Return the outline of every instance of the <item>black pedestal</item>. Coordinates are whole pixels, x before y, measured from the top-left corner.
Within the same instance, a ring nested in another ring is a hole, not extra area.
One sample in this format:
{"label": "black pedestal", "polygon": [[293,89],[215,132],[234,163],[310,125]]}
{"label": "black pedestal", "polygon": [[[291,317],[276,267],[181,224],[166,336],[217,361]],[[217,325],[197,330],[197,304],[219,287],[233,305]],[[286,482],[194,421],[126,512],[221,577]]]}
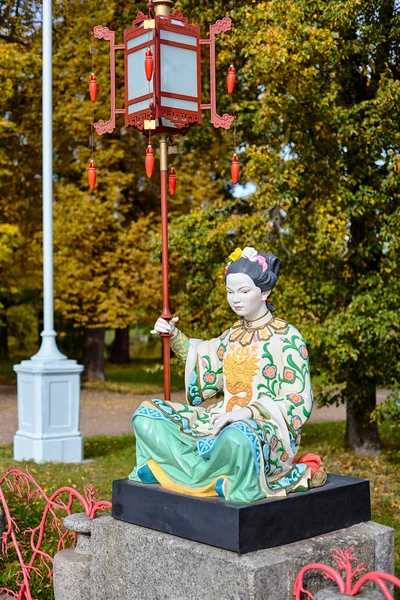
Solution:
{"label": "black pedestal", "polygon": [[285,498],[265,500],[250,504],[233,504],[218,498],[197,498],[168,491],[155,484],[145,485],[124,479],[113,481],[112,516],[117,519],[243,554],[262,549],[278,546],[305,539],[370,520],[370,494],[368,481],[339,475],[328,475],[327,483],[323,487],[300,493],[291,493]]}

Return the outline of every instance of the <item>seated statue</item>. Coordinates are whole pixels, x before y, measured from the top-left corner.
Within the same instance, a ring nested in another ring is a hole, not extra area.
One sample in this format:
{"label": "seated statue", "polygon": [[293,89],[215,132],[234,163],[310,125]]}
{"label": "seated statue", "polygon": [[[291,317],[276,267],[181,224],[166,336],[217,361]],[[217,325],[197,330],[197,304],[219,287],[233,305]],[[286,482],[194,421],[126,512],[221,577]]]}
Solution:
{"label": "seated statue", "polygon": [[[156,399],[143,402],[134,414],[132,419],[136,440],[137,465],[128,478],[145,484],[158,483],[168,490],[200,497],[220,496],[230,502],[247,503],[307,490],[324,484],[326,476],[320,457],[308,454],[296,459],[300,444],[302,426],[310,416],[313,402],[307,349],[304,340],[296,328],[272,314],[275,309],[267,300],[276,283],[280,262],[272,253],[260,254],[253,248],[235,249],[225,270],[225,280],[228,303],[239,319],[219,336],[207,341],[187,338],[175,325],[177,318],[170,320],[158,319],[152,333],[171,333],[171,348],[186,363],[185,376],[187,404]],[[224,397],[206,408],[201,404],[221,391]]]}

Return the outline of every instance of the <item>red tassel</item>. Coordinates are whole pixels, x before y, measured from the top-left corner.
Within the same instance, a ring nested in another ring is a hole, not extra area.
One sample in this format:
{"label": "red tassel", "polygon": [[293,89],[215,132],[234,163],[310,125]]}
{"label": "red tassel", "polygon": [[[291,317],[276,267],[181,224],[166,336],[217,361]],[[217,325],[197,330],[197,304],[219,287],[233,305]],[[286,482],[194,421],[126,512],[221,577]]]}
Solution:
{"label": "red tassel", "polygon": [[96,166],[93,159],[91,159],[89,164],[88,175],[88,179],[90,190],[93,191],[95,187],[96,183]]}
{"label": "red tassel", "polygon": [[232,62],[228,70],[227,81],[227,85],[228,93],[231,94],[233,93],[236,79],[235,70],[235,69]]}
{"label": "red tassel", "polygon": [[146,174],[148,178],[151,178],[153,173],[154,167],[154,151],[150,142],[149,143],[146,149],[145,164]]}
{"label": "red tassel", "polygon": [[169,188],[170,194],[172,197],[175,193],[176,189],[176,182],[177,184],[176,176],[176,172],[173,166],[172,166],[169,173]]}
{"label": "red tassel", "polygon": [[238,183],[240,168],[238,156],[235,152],[232,158],[231,169],[231,174],[232,182],[235,186]]}
{"label": "red tassel", "polygon": [[89,84],[89,88],[90,98],[92,102],[96,101],[98,85],[97,87],[97,78],[94,73],[95,72],[92,72],[90,78]]}
{"label": "red tassel", "polygon": [[153,54],[150,48],[146,51],[145,58],[144,62],[146,77],[149,82],[152,78],[153,70]]}

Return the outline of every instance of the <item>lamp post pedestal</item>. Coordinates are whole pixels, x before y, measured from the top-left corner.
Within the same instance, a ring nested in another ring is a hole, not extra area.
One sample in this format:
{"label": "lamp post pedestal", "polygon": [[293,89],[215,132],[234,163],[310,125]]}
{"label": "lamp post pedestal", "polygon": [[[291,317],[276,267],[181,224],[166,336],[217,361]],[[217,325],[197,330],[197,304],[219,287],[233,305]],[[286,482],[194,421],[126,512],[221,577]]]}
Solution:
{"label": "lamp post pedestal", "polygon": [[25,360],[14,366],[17,377],[18,399],[18,419],[19,427],[14,437],[14,460],[32,460],[36,462],[79,462],[83,460],[83,439],[79,429],[80,387],[80,377],[83,367],[74,360],[67,359],[58,349],[55,342],[55,331],[42,332],[43,341],[39,352],[29,360]]}
{"label": "lamp post pedestal", "polygon": [[81,462],[83,458],[83,440],[79,427],[80,375],[83,369],[76,361],[66,359],[65,361],[58,361],[43,363],[37,363],[32,360],[23,361],[13,367],[17,374],[18,400],[18,417],[19,427],[14,437],[14,460],[31,460],[37,462]]}

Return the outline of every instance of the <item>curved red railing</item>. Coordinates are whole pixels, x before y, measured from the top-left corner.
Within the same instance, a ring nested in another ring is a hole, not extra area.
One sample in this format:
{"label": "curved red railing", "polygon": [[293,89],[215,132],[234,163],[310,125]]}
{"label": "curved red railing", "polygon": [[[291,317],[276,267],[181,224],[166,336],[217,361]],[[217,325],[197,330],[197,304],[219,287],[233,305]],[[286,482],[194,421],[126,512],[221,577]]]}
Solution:
{"label": "curved red railing", "polygon": [[[41,549],[47,522],[49,515],[51,519],[50,528],[58,534],[57,552],[65,548],[66,537],[72,532],[62,529],[61,521],[62,517],[72,514],[72,508],[75,501],[79,502],[82,506],[86,515],[90,518],[94,518],[97,512],[111,507],[111,502],[98,500],[98,491],[91,485],[85,485],[83,495],[72,487],[66,486],[59,488],[49,496],[46,493],[29,472],[28,467],[24,471],[17,467],[10,466],[0,480],[0,506],[3,510],[5,517],[5,530],[2,536],[2,554],[7,556],[10,546],[14,547],[20,567],[16,577],[16,584],[19,589],[15,591],[2,587],[0,593],[5,593],[17,600],[34,600],[30,587],[30,578],[33,571],[43,578],[42,570],[38,567],[43,566],[49,578],[52,578],[53,557]],[[4,492],[4,486],[22,498],[25,490],[28,502],[33,500],[42,499],[45,503],[44,511],[39,525],[21,532],[15,520],[12,516]],[[17,534],[23,537],[29,534],[32,554],[29,560],[25,560]],[[71,546],[75,544],[77,534],[73,533],[71,537]],[[60,517],[56,514],[57,509],[65,513]],[[67,494],[67,498],[64,502],[60,496]]]}
{"label": "curved red railing", "polygon": [[[336,569],[325,564],[321,563],[312,563],[302,568],[296,578],[293,589],[295,600],[301,600],[301,595],[304,593],[309,600],[313,600],[314,596],[304,588],[304,577],[307,572],[313,570],[321,570],[325,579],[333,580],[337,585],[340,593],[352,596],[356,596],[363,586],[368,582],[375,583],[380,589],[384,596],[385,600],[394,600],[385,582],[395,585],[400,588],[400,580],[392,575],[377,571],[366,573],[353,585],[353,580],[356,575],[366,571],[365,563],[359,563],[353,570],[352,563],[360,561],[352,555],[354,548],[350,548],[344,551],[337,549],[332,549],[332,555],[333,559],[336,563]],[[344,579],[340,573],[344,571]]]}

